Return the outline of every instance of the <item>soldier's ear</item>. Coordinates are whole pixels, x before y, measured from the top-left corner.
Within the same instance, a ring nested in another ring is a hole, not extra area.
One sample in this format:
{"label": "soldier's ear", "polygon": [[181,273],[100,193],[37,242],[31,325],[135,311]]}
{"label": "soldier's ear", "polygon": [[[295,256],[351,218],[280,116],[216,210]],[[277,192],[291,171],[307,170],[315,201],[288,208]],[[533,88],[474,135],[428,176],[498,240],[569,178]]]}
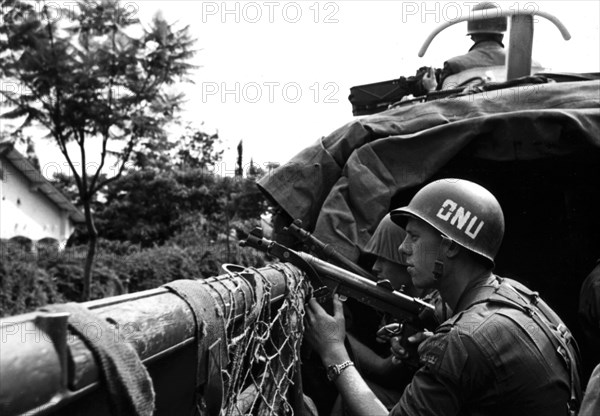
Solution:
{"label": "soldier's ear", "polygon": [[456,243],[457,242],[451,241],[446,251],[446,256],[449,258],[454,258],[459,254],[462,249],[463,248]]}

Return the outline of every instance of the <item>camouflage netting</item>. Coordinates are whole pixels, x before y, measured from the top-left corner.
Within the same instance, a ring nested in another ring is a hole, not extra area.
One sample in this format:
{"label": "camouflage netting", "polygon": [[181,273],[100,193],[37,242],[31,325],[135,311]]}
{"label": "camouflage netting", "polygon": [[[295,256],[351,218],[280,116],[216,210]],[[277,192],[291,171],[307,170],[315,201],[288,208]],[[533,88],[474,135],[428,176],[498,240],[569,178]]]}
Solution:
{"label": "camouflage netting", "polygon": [[[300,383],[296,382],[300,347],[304,328],[303,324],[305,289],[301,275],[296,269],[283,264],[273,264],[272,268],[277,270],[285,276],[286,286],[284,293],[275,293],[269,280],[258,269],[251,269],[255,292],[253,299],[241,298],[242,306],[235,290],[225,291],[217,286],[233,281],[229,279],[216,279],[205,282],[213,287],[214,293],[221,297],[221,303],[227,306],[225,319],[227,331],[227,350],[230,363],[221,367],[224,383],[224,400],[220,414],[225,416],[250,415],[289,415],[298,414],[297,406],[301,404],[302,391]],[[241,309],[247,310],[241,319],[234,312]],[[250,274],[240,273],[247,280]],[[249,309],[247,302],[254,302]]]}

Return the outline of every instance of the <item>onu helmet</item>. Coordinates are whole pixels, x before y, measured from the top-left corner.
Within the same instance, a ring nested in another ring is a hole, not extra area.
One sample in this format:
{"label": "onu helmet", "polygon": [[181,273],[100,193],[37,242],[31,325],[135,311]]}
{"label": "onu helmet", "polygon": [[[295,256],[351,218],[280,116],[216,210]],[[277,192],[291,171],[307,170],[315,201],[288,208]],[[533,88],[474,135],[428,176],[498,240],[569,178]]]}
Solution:
{"label": "onu helmet", "polygon": [[477,34],[498,34],[502,35],[507,29],[507,17],[495,17],[500,15],[500,10],[495,3],[487,2],[483,2],[474,6],[472,10],[474,11],[490,9],[486,12],[490,17],[489,19],[468,21],[467,25],[468,35]]}
{"label": "onu helmet", "polygon": [[488,259],[493,263],[500,246],[504,233],[504,218],[502,210],[496,198],[487,190],[478,184],[463,179],[441,179],[427,185],[418,191],[406,207],[396,209],[391,212],[391,218],[397,224],[404,227],[408,217],[418,218],[424,221],[444,235],[461,246]]}

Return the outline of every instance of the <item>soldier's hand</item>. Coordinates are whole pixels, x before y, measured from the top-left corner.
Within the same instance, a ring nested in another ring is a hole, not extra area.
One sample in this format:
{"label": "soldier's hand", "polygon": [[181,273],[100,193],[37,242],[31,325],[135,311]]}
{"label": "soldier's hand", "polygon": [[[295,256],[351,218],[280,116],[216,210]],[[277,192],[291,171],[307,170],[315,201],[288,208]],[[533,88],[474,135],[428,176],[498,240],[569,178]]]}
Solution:
{"label": "soldier's hand", "polygon": [[345,338],[345,320],[343,310],[343,305],[336,293],[333,298],[333,303],[334,315],[329,315],[317,301],[313,297],[309,302],[306,308],[305,322],[306,326],[304,335],[306,340],[313,349],[323,357],[323,354],[328,352],[332,349],[343,347]]}
{"label": "soldier's hand", "polygon": [[433,68],[429,67],[423,77],[421,81],[421,84],[424,90],[428,92],[434,91],[436,90],[438,85],[435,74],[435,70]]}
{"label": "soldier's hand", "polygon": [[[408,353],[405,348],[401,344],[401,336],[395,336],[390,339],[390,350],[393,356],[391,361],[397,364],[408,357]],[[409,343],[418,345],[425,340],[433,335],[433,333],[428,331],[419,332],[411,336],[409,336],[407,340]]]}

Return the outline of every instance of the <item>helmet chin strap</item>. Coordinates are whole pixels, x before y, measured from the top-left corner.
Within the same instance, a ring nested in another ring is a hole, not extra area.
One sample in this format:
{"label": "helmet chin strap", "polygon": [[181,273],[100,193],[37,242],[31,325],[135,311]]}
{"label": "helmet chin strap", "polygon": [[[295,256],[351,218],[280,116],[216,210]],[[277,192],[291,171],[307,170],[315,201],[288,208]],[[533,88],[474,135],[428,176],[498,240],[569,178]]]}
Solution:
{"label": "helmet chin strap", "polygon": [[453,240],[444,235],[441,235],[442,239],[439,246],[436,259],[435,261],[433,273],[435,280],[439,280],[443,276],[444,268],[444,263],[443,258],[445,257],[445,253],[451,246],[454,242]]}

